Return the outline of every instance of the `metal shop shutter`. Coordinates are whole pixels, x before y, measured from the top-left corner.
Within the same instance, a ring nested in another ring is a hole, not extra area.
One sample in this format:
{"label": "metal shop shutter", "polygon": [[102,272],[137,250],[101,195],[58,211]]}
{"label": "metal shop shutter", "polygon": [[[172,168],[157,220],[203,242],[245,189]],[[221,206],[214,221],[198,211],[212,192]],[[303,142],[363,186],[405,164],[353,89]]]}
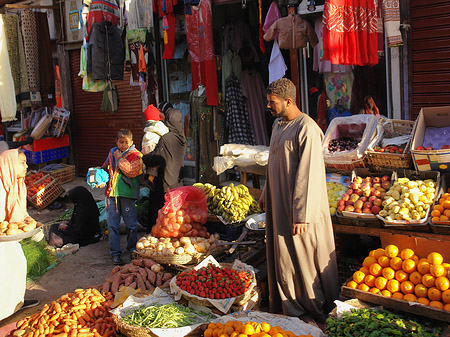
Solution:
{"label": "metal shop shutter", "polygon": [[144,124],[139,87],[133,87],[129,85],[130,72],[125,71],[123,81],[113,81],[118,89],[120,98],[119,111],[114,114],[101,111],[101,107],[103,92],[95,93],[87,92],[82,90],[82,78],[78,76],[80,59],[80,50],[70,51],[71,74],[73,97],[74,137],[75,135],[74,150],[76,157],[76,166],[80,175],[85,175],[89,167],[101,166],[106,158],[110,149],[115,145],[116,134],[119,129],[123,128],[130,129],[133,134],[133,139],[136,146],[140,151],[143,132]]}
{"label": "metal shop shutter", "polygon": [[450,105],[450,1],[446,0],[416,0],[410,1],[411,43],[411,114],[413,120],[417,117],[421,108],[426,107]]}

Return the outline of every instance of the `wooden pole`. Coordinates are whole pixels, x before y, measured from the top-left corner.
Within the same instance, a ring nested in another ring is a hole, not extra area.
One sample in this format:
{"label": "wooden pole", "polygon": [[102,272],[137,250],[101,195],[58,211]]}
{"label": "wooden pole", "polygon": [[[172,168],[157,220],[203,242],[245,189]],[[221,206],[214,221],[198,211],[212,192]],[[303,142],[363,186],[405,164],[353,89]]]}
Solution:
{"label": "wooden pole", "polygon": [[[301,108],[300,92],[299,77],[298,56],[298,49],[290,49],[290,57],[291,75],[291,79],[297,89],[296,92],[296,103],[300,110]],[[296,13],[296,7],[289,7],[288,10],[288,15],[295,15]]]}

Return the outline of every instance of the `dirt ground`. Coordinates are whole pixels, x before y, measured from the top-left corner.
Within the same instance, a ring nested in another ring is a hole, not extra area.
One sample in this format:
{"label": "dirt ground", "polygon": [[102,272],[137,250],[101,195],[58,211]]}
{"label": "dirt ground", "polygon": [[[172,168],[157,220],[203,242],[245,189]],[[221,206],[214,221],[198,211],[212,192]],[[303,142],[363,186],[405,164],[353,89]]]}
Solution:
{"label": "dirt ground", "polygon": [[[82,247],[77,251],[64,256],[56,267],[52,268],[36,281],[27,283],[27,290],[25,294],[25,299],[36,299],[40,300],[40,305],[26,310],[21,310],[8,318],[0,322],[0,328],[4,326],[17,321],[42,309],[43,305],[57,299],[62,295],[72,291],[77,288],[85,288],[96,285],[103,282],[110,272],[113,267],[112,260],[109,254],[109,246],[107,238],[97,243]],[[63,208],[56,210],[50,210],[47,208],[39,212],[33,208],[28,209],[30,215],[40,222],[45,223],[50,221],[62,214],[65,210],[74,207],[67,195],[65,197],[61,197],[57,200],[64,204]],[[78,177],[74,181],[63,185],[64,190],[68,193],[70,189],[76,186],[87,186],[84,178]],[[104,200],[104,189],[89,189],[97,202]],[[122,250],[126,247],[126,235],[121,235]],[[130,258],[130,254],[124,251],[123,258],[125,262],[129,262]]]}

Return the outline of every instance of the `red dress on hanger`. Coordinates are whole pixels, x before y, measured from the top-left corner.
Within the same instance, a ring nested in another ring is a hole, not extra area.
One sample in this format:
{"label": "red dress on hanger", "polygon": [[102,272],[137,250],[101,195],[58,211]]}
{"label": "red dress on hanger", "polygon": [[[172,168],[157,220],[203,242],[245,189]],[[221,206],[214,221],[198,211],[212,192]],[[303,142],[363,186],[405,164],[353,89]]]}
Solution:
{"label": "red dress on hanger", "polygon": [[207,104],[213,106],[218,106],[218,94],[217,73],[214,52],[211,6],[210,0],[202,0],[198,6],[192,6],[192,15],[185,14],[186,32],[187,40],[191,61],[192,90],[194,90],[200,85],[206,86]]}
{"label": "red dress on hanger", "polygon": [[324,54],[323,59],[331,61],[332,64],[349,65],[374,65],[378,63],[377,11],[377,2],[373,0],[326,0],[324,7],[322,19],[323,27],[323,48]]}

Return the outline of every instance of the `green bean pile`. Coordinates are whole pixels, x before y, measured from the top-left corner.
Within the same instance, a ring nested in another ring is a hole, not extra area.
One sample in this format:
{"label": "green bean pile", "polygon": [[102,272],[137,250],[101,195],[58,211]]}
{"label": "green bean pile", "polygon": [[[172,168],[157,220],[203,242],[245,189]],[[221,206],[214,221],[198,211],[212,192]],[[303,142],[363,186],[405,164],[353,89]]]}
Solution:
{"label": "green bean pile", "polygon": [[209,315],[174,303],[162,305],[158,304],[150,306],[142,306],[126,312],[122,320],[124,322],[134,326],[152,328],[174,328],[192,325],[198,322],[198,316],[205,316],[209,317]]}

